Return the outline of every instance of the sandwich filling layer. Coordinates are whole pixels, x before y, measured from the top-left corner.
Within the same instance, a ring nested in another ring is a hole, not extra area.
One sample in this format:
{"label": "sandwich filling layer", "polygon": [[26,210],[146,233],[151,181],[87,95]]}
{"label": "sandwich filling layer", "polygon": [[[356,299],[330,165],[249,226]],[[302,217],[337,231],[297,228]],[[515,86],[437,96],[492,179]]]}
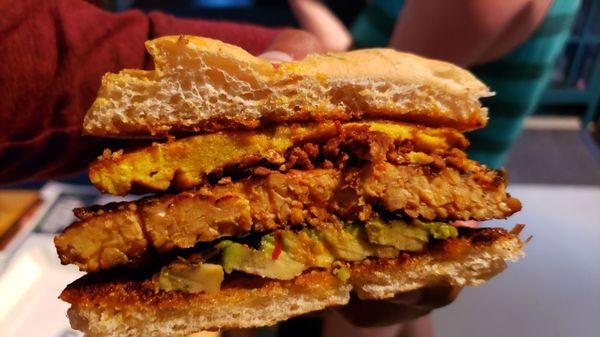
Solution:
{"label": "sandwich filling layer", "polygon": [[[116,152],[107,152],[89,168],[90,181],[102,192],[118,195],[122,195],[132,192],[140,192],[172,190],[185,190],[207,182],[210,176],[217,177],[225,171],[233,172],[261,164],[275,167],[283,171],[299,166],[304,167],[313,163],[307,163],[307,159],[315,160],[318,154],[322,157],[334,162],[339,162],[341,148],[353,156],[359,156],[366,160],[378,160],[373,156],[385,157],[393,152],[409,152],[429,154],[443,154],[454,148],[463,149],[469,144],[464,136],[456,130],[441,128],[436,129],[404,123],[385,121],[366,121],[346,123],[327,122],[319,124],[297,124],[268,128],[259,132],[249,131],[223,132],[194,136],[152,145],[130,153]],[[419,158],[408,157],[404,160],[419,162]]]}
{"label": "sandwich filling layer", "polygon": [[236,242],[226,239],[205,250],[203,254],[190,255],[187,259],[180,258],[163,268],[157,277],[157,289],[168,291],[177,290],[192,293],[204,291],[215,292],[220,288],[224,273],[230,274],[235,271],[278,280],[291,280],[310,268],[335,269],[334,274],[344,281],[349,277],[347,270],[336,265],[337,262],[360,261],[370,257],[387,258],[395,258],[402,252],[421,252],[431,239],[445,239],[457,237],[459,232],[455,227],[439,222],[423,222],[416,220],[409,223],[403,220],[384,221],[374,217],[365,224],[348,224],[340,228],[317,229],[305,228],[298,230],[287,229],[269,233],[253,241],[258,243],[253,247],[243,242]]}
{"label": "sandwich filling layer", "polygon": [[[448,235],[448,239],[435,239],[434,234],[428,233],[428,242],[419,250],[404,250],[395,257],[365,254],[361,247],[356,255],[373,255],[356,261],[336,261],[330,268],[312,267],[289,280],[259,276],[257,272],[249,273],[232,269],[231,273],[225,273],[224,258],[218,254],[206,255],[199,257],[188,256],[184,259],[176,257],[169,262],[154,263],[143,268],[110,270],[88,274],[68,286],[59,297],[81,310],[85,308],[117,308],[121,311],[146,309],[151,310],[162,308],[170,310],[184,303],[196,302],[203,306],[213,302],[220,303],[227,302],[233,291],[242,298],[262,289],[268,292],[269,284],[279,284],[286,287],[305,278],[309,274],[319,273],[318,277],[303,285],[305,289],[319,292],[319,279],[329,279],[339,287],[349,284],[355,286],[363,298],[375,297],[376,293],[369,293],[366,286],[381,283],[382,287],[389,279],[377,280],[383,275],[389,274],[400,280],[404,291],[411,290],[416,286],[401,280],[416,275],[433,272],[427,281],[430,286],[449,283],[453,285],[477,284],[492,276],[488,271],[464,279],[466,273],[452,276],[447,269],[435,269],[440,262],[451,261],[468,264],[471,258],[481,252],[480,259],[495,260],[494,274],[502,270],[505,260],[514,260],[522,254],[523,242],[517,237],[522,227],[516,227],[511,232],[498,228],[457,228],[458,236]],[[274,249],[261,251],[260,244],[255,248],[249,248],[257,244],[243,244],[256,253],[268,252],[269,264],[278,263],[273,258]],[[183,265],[182,271],[194,271],[199,274],[169,275],[179,265]],[[208,270],[194,269],[198,264],[193,259],[209,261],[203,265],[213,265]],[[295,246],[285,247],[282,238],[280,258],[284,252],[297,252]],[[353,250],[333,248],[331,255],[340,250],[349,255]],[[511,251],[506,256],[498,253],[510,246]],[[373,246],[366,238],[362,243]],[[232,265],[240,258],[234,258]],[[169,277],[168,281],[160,280]]]}
{"label": "sandwich filling layer", "polygon": [[254,176],[239,181],[199,188],[174,195],[147,198],[136,202],[119,203],[100,207],[75,210],[79,220],[54,239],[62,263],[76,263],[82,270],[94,271],[132,262],[155,250],[163,252],[178,248],[190,248],[199,242],[207,242],[226,236],[241,236],[253,231],[263,232],[291,226],[310,226],[316,228],[342,224],[346,221],[367,221],[381,210],[427,220],[447,219],[454,220],[486,220],[490,218],[504,218],[520,209],[520,202],[506,194],[502,173],[479,167],[480,172],[467,172],[451,167],[436,169],[428,165],[395,165],[388,162],[380,162],[339,169],[292,170],[285,173],[271,171],[262,176]]}

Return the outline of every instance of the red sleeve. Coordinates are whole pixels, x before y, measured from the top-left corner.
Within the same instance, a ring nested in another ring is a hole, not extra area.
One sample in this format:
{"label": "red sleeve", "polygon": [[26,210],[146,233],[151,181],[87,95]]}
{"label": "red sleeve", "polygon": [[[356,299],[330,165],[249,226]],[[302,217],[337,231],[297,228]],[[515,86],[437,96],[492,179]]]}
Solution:
{"label": "red sleeve", "polygon": [[27,179],[39,179],[75,172],[82,169],[106,147],[119,145],[111,141],[80,137],[83,115],[94,100],[103,73],[116,72],[124,68],[142,68],[150,63],[144,48],[144,41],[161,35],[190,34],[215,38],[238,45],[255,54],[262,52],[274,38],[279,30],[233,23],[202,20],[182,19],[155,12],[147,14],[137,11],[109,13],[83,1],[75,0],[0,0],[0,78],[0,184]]}

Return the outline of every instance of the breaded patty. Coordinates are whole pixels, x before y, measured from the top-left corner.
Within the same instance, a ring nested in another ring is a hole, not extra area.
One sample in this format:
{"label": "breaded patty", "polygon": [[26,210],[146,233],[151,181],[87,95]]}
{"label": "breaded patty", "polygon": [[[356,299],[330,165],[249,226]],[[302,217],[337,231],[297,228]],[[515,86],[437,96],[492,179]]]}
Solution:
{"label": "breaded patty", "polygon": [[398,212],[412,218],[464,220],[483,220],[506,217],[521,209],[520,202],[506,194],[503,178],[500,173],[480,166],[481,173],[463,172],[450,166],[435,170],[430,166],[398,165],[382,162],[365,164],[340,170],[334,169],[292,170],[285,173],[274,171],[260,177],[255,176],[223,185],[208,186],[174,195],[147,198],[139,201],[114,204],[103,207],[76,210],[76,214],[81,220],[73,224],[54,239],[62,264],[74,263],[85,271],[95,271],[134,261],[150,251],[164,252],[177,248],[189,248],[200,242],[208,242],[223,236],[239,236],[252,231],[262,232],[288,226],[322,226],[341,225],[343,220],[368,220],[379,208],[389,212]]}
{"label": "breaded patty", "polygon": [[[389,298],[397,293],[424,287],[478,285],[503,270],[507,260],[515,260],[523,255],[522,249],[524,245],[517,236],[518,230],[511,234],[500,228],[462,230],[459,238],[438,242],[422,253],[403,254],[395,259],[373,259],[344,264],[350,273],[347,283],[334,276],[330,270],[313,269],[289,281],[280,281],[243,274],[227,275],[220,291],[215,294],[202,293],[188,294],[179,291],[157,292],[152,276],[155,271],[104,272],[86,275],[68,286],[59,297],[72,305],[69,314],[72,326],[95,336],[122,335],[128,333],[143,336],[164,335],[167,330],[170,335],[183,336],[199,330],[248,327],[272,324],[283,319],[329,306],[347,304],[352,288],[362,299]],[[180,324],[183,316],[187,324]],[[156,331],[157,326],[164,330]]]}
{"label": "breaded patty", "polygon": [[142,192],[163,191],[167,189],[185,190],[206,182],[207,176],[229,168],[244,168],[263,161],[276,165],[284,164],[292,147],[308,143],[325,143],[332,138],[342,138],[339,142],[352,142],[358,137],[365,137],[364,132],[385,136],[385,139],[375,138],[381,143],[410,143],[415,151],[430,153],[434,151],[446,151],[452,148],[464,149],[469,144],[461,133],[453,129],[441,128],[437,129],[403,123],[386,121],[369,121],[340,124],[333,122],[318,124],[279,126],[259,132],[250,131],[222,132],[194,136],[164,143],[156,143],[151,146],[129,153],[115,152],[107,152],[89,168],[90,181],[102,192],[118,195],[122,195],[132,192]]}

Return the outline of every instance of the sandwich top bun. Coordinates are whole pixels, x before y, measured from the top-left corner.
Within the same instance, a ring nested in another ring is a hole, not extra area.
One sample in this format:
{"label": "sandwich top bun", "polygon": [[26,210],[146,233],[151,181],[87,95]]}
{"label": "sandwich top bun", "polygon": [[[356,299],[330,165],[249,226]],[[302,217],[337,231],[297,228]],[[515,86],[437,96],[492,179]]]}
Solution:
{"label": "sandwich top bun", "polygon": [[492,95],[488,88],[467,71],[454,65],[388,49],[370,49],[339,53],[313,54],[300,61],[286,62],[277,65],[251,55],[242,49],[216,40],[191,36],[167,36],[146,42],[146,46],[154,60],[155,70],[150,71],[125,69],[117,74],[109,73],[103,77],[98,96],[84,119],[84,134],[108,137],[145,137],[172,132],[208,132],[226,129],[253,129],[269,123],[348,119],[362,117],[385,118],[453,128],[463,131],[485,126],[488,111],[479,102],[480,98]]}

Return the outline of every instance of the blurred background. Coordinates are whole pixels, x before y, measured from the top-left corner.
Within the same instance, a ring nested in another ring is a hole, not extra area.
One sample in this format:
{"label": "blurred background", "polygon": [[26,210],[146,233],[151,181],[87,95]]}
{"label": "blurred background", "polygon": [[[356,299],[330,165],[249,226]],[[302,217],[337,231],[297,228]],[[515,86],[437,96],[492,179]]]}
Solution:
{"label": "blurred background", "polygon": [[[566,31],[565,42],[552,67],[549,84],[545,85],[540,96],[511,147],[503,164],[510,174],[510,192],[523,201],[524,210],[506,222],[488,223],[508,227],[516,223],[527,223],[526,234],[534,237],[525,260],[510,266],[509,270],[484,286],[465,290],[455,303],[432,314],[435,336],[597,336],[600,326],[597,316],[600,310],[600,179],[600,0],[582,0],[572,23]],[[116,200],[100,194],[90,185],[87,174],[83,173],[55,181],[34,181],[3,187],[0,191],[0,324],[0,336],[79,336],[69,329],[64,313],[67,306],[55,299],[63,286],[80,274],[72,266],[60,267],[50,239],[51,235],[73,220],[71,208]],[[300,27],[299,20],[286,1],[234,0],[194,0],[190,1],[123,0],[119,1],[94,1],[111,12],[138,9],[145,11],[160,11],[183,17],[239,21],[274,27]],[[344,1],[323,1],[345,26],[352,27],[373,3],[369,1],[348,0]],[[287,336],[312,335],[319,329],[318,322],[295,324],[284,327]],[[262,329],[260,335],[273,335],[277,328]],[[242,331],[232,334],[250,336],[255,332]],[[34,316],[38,324],[29,324]]]}

